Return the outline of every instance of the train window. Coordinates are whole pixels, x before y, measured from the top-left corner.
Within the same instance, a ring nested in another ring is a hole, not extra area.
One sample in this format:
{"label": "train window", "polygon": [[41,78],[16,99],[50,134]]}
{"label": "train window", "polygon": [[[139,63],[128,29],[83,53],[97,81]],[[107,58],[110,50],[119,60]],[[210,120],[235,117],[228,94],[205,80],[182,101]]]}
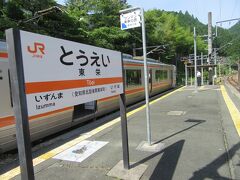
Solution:
{"label": "train window", "polygon": [[168,70],[164,71],[164,79],[168,79],[168,71],[166,71]]}
{"label": "train window", "polygon": [[174,71],[170,70],[170,79],[174,78],[173,77],[173,72]]}
{"label": "train window", "polygon": [[157,82],[161,82],[159,81],[164,80],[168,79],[168,71],[166,70],[156,70],[155,73],[155,77]]}
{"label": "train window", "polygon": [[132,86],[137,86],[141,85],[141,70],[126,70],[126,79],[127,77],[126,83],[127,87]]}

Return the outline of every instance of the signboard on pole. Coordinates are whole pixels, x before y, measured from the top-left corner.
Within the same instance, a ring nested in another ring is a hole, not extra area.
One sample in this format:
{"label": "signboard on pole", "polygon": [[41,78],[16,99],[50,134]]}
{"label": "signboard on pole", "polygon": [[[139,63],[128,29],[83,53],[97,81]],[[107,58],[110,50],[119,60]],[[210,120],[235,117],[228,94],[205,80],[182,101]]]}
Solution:
{"label": "signboard on pole", "polygon": [[120,14],[121,25],[121,29],[123,30],[142,26],[142,39],[143,49],[144,69],[144,79],[145,89],[146,109],[147,129],[147,133],[148,145],[151,145],[151,134],[150,115],[149,96],[149,74],[147,65],[147,61],[146,42],[145,27],[144,12],[143,8],[141,8],[135,7],[137,8],[133,8],[125,9],[120,11],[121,15]]}
{"label": "signboard on pole", "polygon": [[[117,95],[121,97],[125,97],[124,90],[122,53],[119,52],[79,43],[69,41],[13,29],[7,29],[6,33],[8,48],[10,73],[14,111],[16,119],[16,133],[21,173],[21,179],[34,180],[31,146],[28,117],[31,116],[71,106],[88,102],[107,97]],[[89,103],[87,108],[91,108],[95,105]],[[123,109],[126,105],[125,103],[121,111],[127,111]]]}
{"label": "signboard on pole", "polygon": [[123,13],[120,15],[121,27],[122,30],[133,28],[140,27],[141,25],[141,11],[140,9],[136,9],[136,10],[129,12]]}
{"label": "signboard on pole", "polygon": [[20,31],[20,38],[24,72],[25,82],[25,89],[27,101],[28,112],[29,116],[40,114],[75,105],[84,103],[111,96],[117,95],[123,93],[122,64],[120,52],[74,42],[55,38],[23,31]]}

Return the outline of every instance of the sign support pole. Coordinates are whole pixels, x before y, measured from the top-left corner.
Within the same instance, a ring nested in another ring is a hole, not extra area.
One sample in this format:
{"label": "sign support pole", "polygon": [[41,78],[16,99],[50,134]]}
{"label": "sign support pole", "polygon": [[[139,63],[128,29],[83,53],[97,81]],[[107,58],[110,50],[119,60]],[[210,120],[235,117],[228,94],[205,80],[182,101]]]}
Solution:
{"label": "sign support pole", "polygon": [[26,98],[25,91],[25,84],[23,68],[23,64],[21,48],[20,31],[16,29],[7,29],[6,32],[6,39],[7,39],[9,59],[10,75],[12,90],[13,104],[16,121],[16,133],[18,149],[19,158],[21,174],[21,179],[26,180],[34,180],[34,175],[32,159],[31,145],[29,128],[28,115]]}
{"label": "sign support pole", "polygon": [[120,111],[121,121],[121,125],[122,141],[123,157],[123,161],[124,169],[130,170],[129,159],[129,154],[128,137],[127,121],[126,112],[126,105],[125,88],[124,70],[123,67],[123,55],[122,58],[122,66],[123,84],[123,93],[119,95]]}
{"label": "sign support pole", "polygon": [[142,38],[143,50],[144,66],[144,70],[145,90],[146,108],[147,127],[147,140],[149,145],[151,145],[151,132],[150,119],[150,115],[149,98],[149,75],[147,63],[146,43],[145,26],[144,13],[144,9],[142,8],[141,7],[141,12],[142,30]]}

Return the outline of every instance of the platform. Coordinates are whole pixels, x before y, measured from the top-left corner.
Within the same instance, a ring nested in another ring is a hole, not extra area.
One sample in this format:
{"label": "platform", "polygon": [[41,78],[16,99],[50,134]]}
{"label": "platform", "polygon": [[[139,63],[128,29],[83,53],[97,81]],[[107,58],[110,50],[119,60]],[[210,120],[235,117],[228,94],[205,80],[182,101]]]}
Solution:
{"label": "platform", "polygon": [[[194,87],[184,87],[163,96],[151,102],[150,110],[151,114],[152,139],[154,143],[164,143],[164,148],[158,152],[144,151],[140,151],[136,149],[142,141],[146,141],[146,129],[145,108],[141,107],[128,113],[128,122],[129,144],[131,168],[135,168],[142,165],[146,167],[143,173],[138,179],[146,180],[148,179],[157,180],[214,179],[240,179],[240,147],[238,123],[237,118],[240,122],[238,115],[240,108],[238,101],[231,91],[231,86],[208,86],[200,87],[196,93]],[[110,179],[117,179],[108,175],[108,172],[122,160],[121,135],[120,119],[117,118],[110,121],[106,117],[95,122],[79,128],[72,131],[55,139],[55,141],[44,145],[34,152],[35,179],[51,179],[55,180],[64,179],[86,179],[90,180],[95,179],[101,180]],[[20,179],[18,167],[14,168],[10,165],[0,169],[1,179]],[[235,106],[234,112],[228,108],[232,108]]]}

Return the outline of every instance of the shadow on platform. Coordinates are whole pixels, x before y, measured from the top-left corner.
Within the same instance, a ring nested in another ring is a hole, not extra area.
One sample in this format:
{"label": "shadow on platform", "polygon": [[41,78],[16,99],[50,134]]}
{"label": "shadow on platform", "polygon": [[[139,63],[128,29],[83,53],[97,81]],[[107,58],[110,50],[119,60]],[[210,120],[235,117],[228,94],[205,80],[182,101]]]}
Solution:
{"label": "shadow on platform", "polygon": [[221,176],[218,172],[218,169],[223,165],[226,163],[228,163],[228,161],[232,159],[236,152],[237,151],[240,149],[240,142],[236,144],[229,150],[230,151],[224,153],[217,158],[213,161],[197,171],[194,172],[192,178],[191,176],[190,180],[202,180],[207,178],[211,179],[226,180],[230,180],[233,178],[229,178]]}
{"label": "shadow on platform", "polygon": [[206,122],[206,120],[201,120],[193,119],[189,119],[183,122],[197,123],[195,124],[190,126],[182,130],[172,134],[164,138],[159,141],[155,142],[155,144],[157,144],[161,142],[174,136],[179,134],[192,128],[202,123]]}
{"label": "shadow on platform", "polygon": [[185,140],[181,140],[169,146],[162,151],[163,154],[160,160],[156,166],[152,174],[149,179],[152,180],[157,180],[161,179],[166,180],[171,180],[174,174],[179,158],[184,144]]}

